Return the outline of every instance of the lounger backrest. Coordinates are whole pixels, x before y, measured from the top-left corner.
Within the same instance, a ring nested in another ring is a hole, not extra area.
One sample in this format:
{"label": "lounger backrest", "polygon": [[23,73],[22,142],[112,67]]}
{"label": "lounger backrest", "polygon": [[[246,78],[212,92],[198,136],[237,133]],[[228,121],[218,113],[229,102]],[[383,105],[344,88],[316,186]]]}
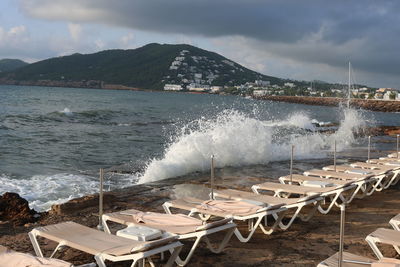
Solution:
{"label": "lounger backrest", "polygon": [[[292,175],[292,181],[298,182],[311,181],[318,181],[335,184],[336,185],[340,185],[345,186],[350,185],[354,182],[353,181],[336,179],[325,178],[321,178],[316,176],[294,175]],[[290,176],[283,176],[278,179],[282,180],[281,179],[285,181],[290,181]]]}
{"label": "lounger backrest", "polygon": [[58,224],[40,227],[33,229],[32,232],[37,235],[41,236],[59,243],[63,243],[67,246],[80,250],[93,255],[104,253],[116,256],[120,256],[150,249],[176,240],[176,237],[171,237],[149,242],[144,242],[107,234],[98,230],[94,229],[72,222],[66,222]]}

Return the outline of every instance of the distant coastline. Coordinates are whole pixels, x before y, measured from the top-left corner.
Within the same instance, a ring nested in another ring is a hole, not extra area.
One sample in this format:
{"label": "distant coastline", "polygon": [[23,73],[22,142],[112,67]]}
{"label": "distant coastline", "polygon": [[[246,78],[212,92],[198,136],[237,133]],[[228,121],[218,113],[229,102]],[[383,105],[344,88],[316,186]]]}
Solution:
{"label": "distant coastline", "polygon": [[[75,81],[62,81],[50,80],[28,81],[20,81],[5,79],[0,79],[0,85],[32,86],[56,87],[75,88],[100,89],[113,90],[122,90],[145,91],[170,92],[169,91],[157,90],[132,87],[119,84],[108,84],[102,81],[93,80]],[[311,105],[326,106],[336,106],[347,103],[347,99],[335,97],[322,97],[300,96],[277,96],[267,95],[265,96],[253,96],[254,99],[263,100]],[[352,98],[350,102],[351,107],[360,108],[367,110],[382,112],[400,112],[400,101],[390,100],[366,99],[360,99]],[[188,93],[199,94],[199,92],[185,92]],[[207,94],[203,92],[200,94]]]}

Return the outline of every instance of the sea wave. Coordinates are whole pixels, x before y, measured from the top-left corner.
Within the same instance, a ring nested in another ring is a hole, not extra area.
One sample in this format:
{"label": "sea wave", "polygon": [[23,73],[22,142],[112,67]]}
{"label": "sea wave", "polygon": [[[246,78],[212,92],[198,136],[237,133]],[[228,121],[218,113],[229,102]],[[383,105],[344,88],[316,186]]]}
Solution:
{"label": "sea wave", "polygon": [[337,140],[337,150],[340,151],[356,142],[355,133],[363,129],[366,125],[366,121],[361,110],[343,109],[338,129],[334,134],[329,136],[315,131],[315,126],[312,119],[305,113],[292,113],[286,119],[277,121],[264,120],[250,116],[236,110],[225,110],[214,118],[202,118],[180,129],[163,153],[163,157],[150,160],[139,182],[144,183],[179,176],[197,171],[205,171],[209,169],[211,154],[216,156],[216,167],[253,165],[254,164],[266,164],[272,161],[287,160],[290,156],[291,145],[295,144],[295,157],[303,159],[310,158],[321,158],[327,156],[327,151],[331,151],[333,144],[333,140]]}
{"label": "sea wave", "polygon": [[[96,193],[99,191],[99,178],[81,174],[57,173],[59,174],[47,175],[37,175],[24,179],[17,179],[9,175],[4,174],[0,174],[0,195],[6,192],[13,192],[17,193],[29,202],[30,207],[38,211],[45,211],[50,209],[52,205],[66,202],[69,200],[86,195]],[[136,181],[137,177],[133,175],[123,174],[113,175],[115,174],[108,174],[105,178],[104,190],[107,191],[112,189],[125,187],[134,184]]]}

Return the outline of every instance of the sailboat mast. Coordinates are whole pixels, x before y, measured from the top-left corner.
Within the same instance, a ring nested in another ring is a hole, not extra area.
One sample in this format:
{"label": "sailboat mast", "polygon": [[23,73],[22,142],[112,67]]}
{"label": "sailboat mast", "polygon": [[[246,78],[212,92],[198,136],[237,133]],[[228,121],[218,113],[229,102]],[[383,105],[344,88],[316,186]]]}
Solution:
{"label": "sailboat mast", "polygon": [[349,61],[348,77],[348,95],[347,108],[351,107],[350,106],[351,89],[351,62]]}

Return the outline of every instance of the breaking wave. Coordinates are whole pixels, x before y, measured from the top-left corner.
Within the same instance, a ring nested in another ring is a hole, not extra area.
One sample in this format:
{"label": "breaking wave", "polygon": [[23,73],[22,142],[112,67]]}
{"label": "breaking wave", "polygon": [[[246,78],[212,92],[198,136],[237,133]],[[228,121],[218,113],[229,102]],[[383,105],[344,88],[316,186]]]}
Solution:
{"label": "breaking wave", "polygon": [[265,120],[251,116],[235,110],[225,110],[213,118],[202,118],[180,129],[165,150],[162,158],[150,160],[139,182],[144,183],[179,176],[197,171],[205,171],[209,169],[211,154],[216,156],[216,167],[253,165],[289,159],[291,146],[295,144],[295,157],[303,159],[310,158],[321,158],[326,156],[328,151],[332,150],[333,140],[337,140],[337,150],[340,151],[356,142],[355,133],[363,129],[367,124],[361,111],[343,108],[339,125],[336,132],[330,136],[316,131],[315,121],[305,113],[293,113],[283,120]]}

